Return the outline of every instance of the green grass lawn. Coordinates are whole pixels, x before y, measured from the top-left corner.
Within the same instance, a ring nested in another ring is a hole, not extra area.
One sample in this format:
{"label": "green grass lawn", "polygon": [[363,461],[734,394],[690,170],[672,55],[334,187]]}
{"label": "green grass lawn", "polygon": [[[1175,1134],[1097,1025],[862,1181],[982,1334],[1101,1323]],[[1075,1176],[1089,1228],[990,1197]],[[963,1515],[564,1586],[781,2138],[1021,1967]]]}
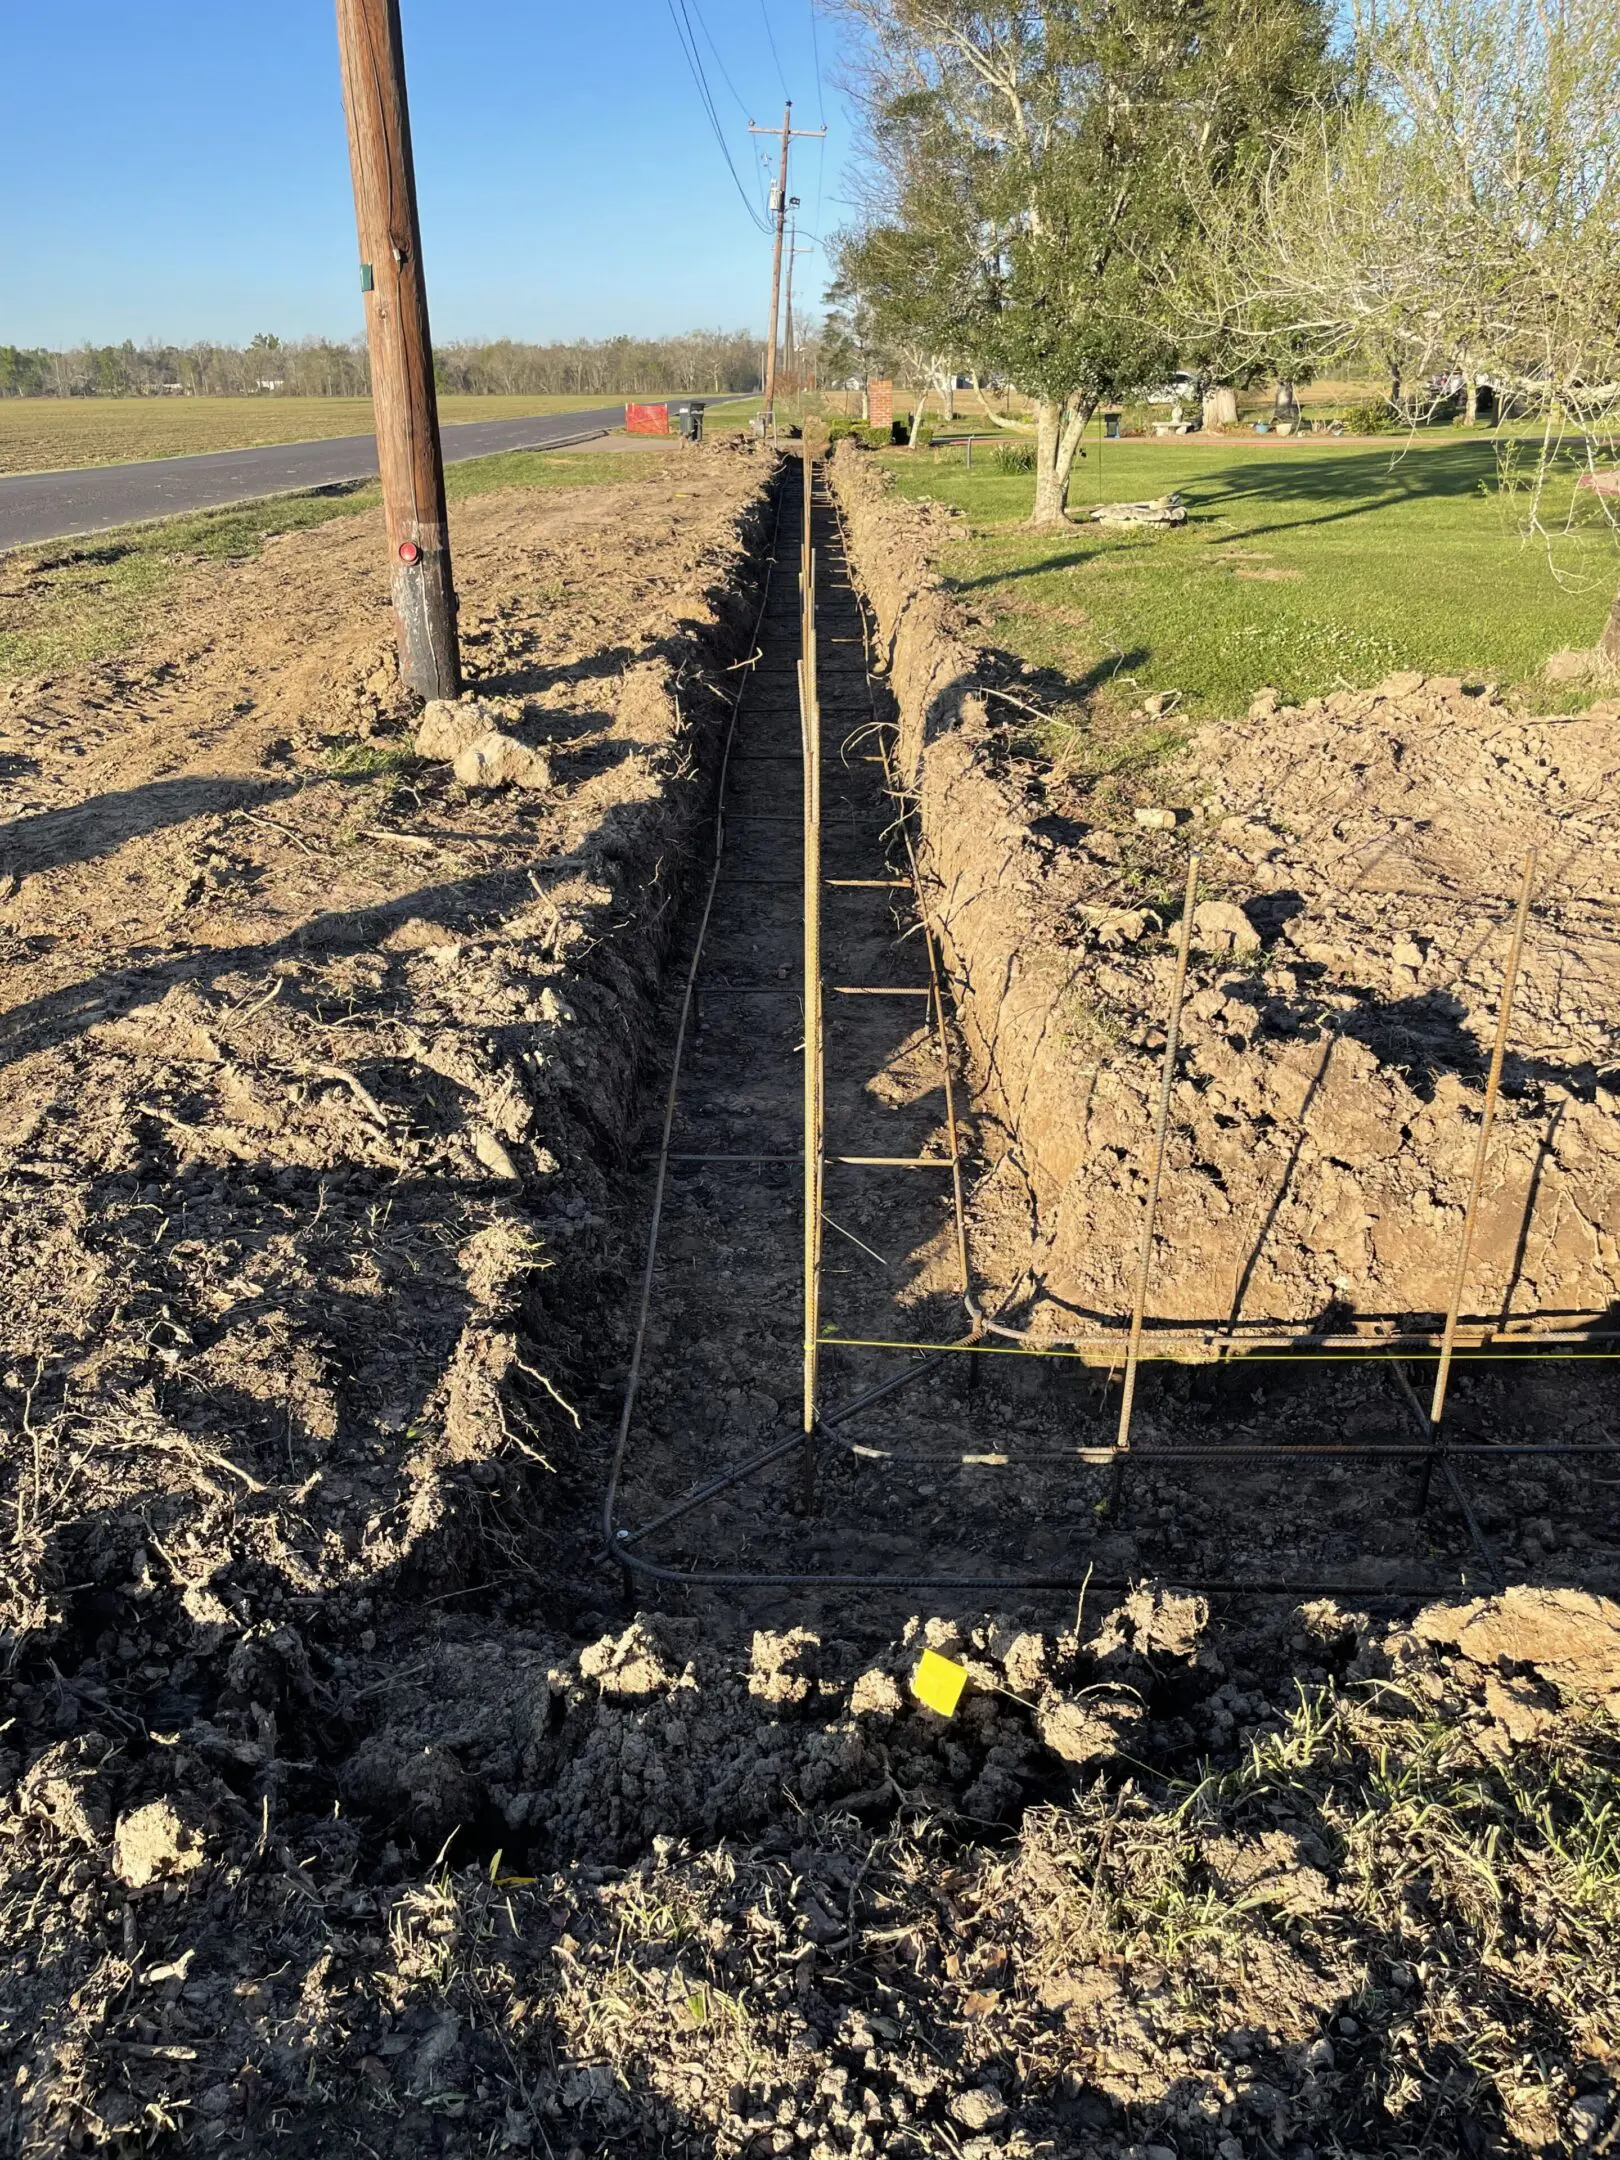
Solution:
{"label": "green grass lawn", "polygon": [[[0,561],[0,682],[109,658],[136,645],[180,577],[196,561],[252,556],[268,537],[361,513],[381,501],[376,482],[263,500],[15,551]],[[452,465],[446,468],[446,491],[451,505],[502,488],[554,489],[640,481],[667,476],[669,460],[656,453],[593,452],[511,452]],[[673,443],[668,458],[681,454]]]}
{"label": "green grass lawn", "polygon": [[[1077,522],[1055,534],[1028,530],[1033,477],[999,472],[982,448],[968,473],[960,451],[881,453],[902,494],[959,505],[969,522],[943,555],[940,568],[993,642],[1121,706],[1151,691],[1180,691],[1189,718],[1234,716],[1263,684],[1293,699],[1372,684],[1397,667],[1460,675],[1523,690],[1548,710],[1573,702],[1535,686],[1550,652],[1595,643],[1620,576],[1620,556],[1598,504],[1565,482],[1542,516],[1574,510],[1574,524],[1553,542],[1521,538],[1524,498],[1499,487],[1496,448],[1490,437],[1362,446],[1325,442],[1185,445],[1098,441],[1094,429],[1070,494]],[[1078,522],[1094,502],[1159,496],[1179,490],[1189,518],[1179,530],[1130,532]]]}

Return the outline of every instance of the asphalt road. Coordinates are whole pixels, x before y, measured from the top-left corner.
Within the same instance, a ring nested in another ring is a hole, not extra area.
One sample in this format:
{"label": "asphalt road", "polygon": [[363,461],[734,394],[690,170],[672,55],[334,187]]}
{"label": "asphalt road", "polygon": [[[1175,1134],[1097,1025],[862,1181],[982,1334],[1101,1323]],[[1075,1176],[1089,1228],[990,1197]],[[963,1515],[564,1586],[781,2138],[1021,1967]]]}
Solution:
{"label": "asphalt road", "polygon": [[[85,535],[117,526],[373,476],[377,470],[376,440],[368,434],[317,442],[297,443],[49,473],[0,476],[0,551],[35,542]],[[623,404],[573,412],[445,426],[441,433],[447,463],[508,451],[557,446],[623,425]]]}

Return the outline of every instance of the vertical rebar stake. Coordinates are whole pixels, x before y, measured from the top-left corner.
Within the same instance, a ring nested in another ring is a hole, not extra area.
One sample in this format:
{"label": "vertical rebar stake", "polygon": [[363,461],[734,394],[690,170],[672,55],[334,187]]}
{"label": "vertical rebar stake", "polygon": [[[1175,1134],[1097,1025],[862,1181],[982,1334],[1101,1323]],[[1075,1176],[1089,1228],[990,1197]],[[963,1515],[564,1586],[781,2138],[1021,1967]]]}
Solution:
{"label": "vertical rebar stake", "polygon": [[1180,926],[1155,1127],[1149,1189],[1141,1241],[1108,1506],[1111,1515],[1117,1511],[1121,1496],[1125,1459],[1129,1452],[1135,1391],[1173,1089],[1200,861],[1197,850],[1188,859],[1183,912]]}
{"label": "vertical rebar stake", "polygon": [[804,1188],[803,1503],[806,1514],[813,1510],[815,1495],[815,1442],[818,1366],[820,1266],[823,1187],[822,1020],[820,925],[820,734],[815,615],[816,562],[812,547],[813,465],[807,457],[803,461],[803,514],[800,694],[803,762],[804,990]]}
{"label": "vertical rebar stake", "polygon": [[1423,1465],[1417,1504],[1420,1512],[1427,1505],[1434,1466],[1440,1457],[1442,1425],[1462,1299],[1465,1289],[1501,1079],[1538,853],[1533,848],[1525,859],[1499,1005],[1498,1018],[1474,1158],[1470,1190],[1446,1316],[1429,1415],[1430,1452]]}

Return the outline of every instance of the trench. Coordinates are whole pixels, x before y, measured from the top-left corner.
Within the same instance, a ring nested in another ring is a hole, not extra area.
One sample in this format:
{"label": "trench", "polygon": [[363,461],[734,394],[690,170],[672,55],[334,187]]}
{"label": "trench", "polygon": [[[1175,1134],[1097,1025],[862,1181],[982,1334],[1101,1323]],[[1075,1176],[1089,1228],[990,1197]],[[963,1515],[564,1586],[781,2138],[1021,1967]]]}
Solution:
{"label": "trench", "polygon": [[[1142,1572],[1213,1574],[1234,1566],[1231,1537],[1209,1550],[1204,1503],[1144,1469],[1118,1518],[1102,1521],[1107,1475],[1080,1455],[1106,1439],[1115,1398],[1109,1378],[1073,1361],[904,1346],[962,1344],[967,1332],[960,1211],[952,1180],[984,1169],[953,1020],[931,995],[933,955],[908,857],[905,801],[894,775],[895,715],[846,550],[843,520],[818,468],[793,459],[783,473],[770,583],[720,778],[712,891],[692,922],[667,1009],[665,1049],[675,1071],[671,1095],[651,1104],[639,1141],[641,1218],[652,1223],[642,1339],[633,1365],[605,1534],[632,1601],[694,1589],[794,1591],[800,1617],[816,1596],[904,1585],[941,1591],[1050,1590],[1126,1581]],[[806,516],[816,569],[814,621],[820,713],[820,884],[824,1131],[816,1443],[803,1442],[806,994],[800,558]],[[1222,1423],[1240,1425],[1253,1400],[1244,1389],[1216,1409]]]}
{"label": "trench", "polygon": [[[974,1303],[1030,1266],[1034,1225],[1013,1191],[982,1204],[1008,1159],[1006,1128],[968,1036],[960,1034],[932,936],[916,871],[916,807],[906,793],[903,729],[838,505],[820,467],[792,459],[784,469],[768,591],[721,771],[711,892],[688,922],[683,966],[672,968],[663,1041],[673,1092],[651,1103],[636,1146],[641,1182],[632,1205],[652,1227],[640,1348],[634,1360],[603,1531],[629,1603],[749,1591],[810,1625],[829,1617],[816,1603],[889,1590],[1055,1596],[1157,1577],[1193,1588],[1429,1596],[1473,1572],[1467,1517],[1450,1506],[1423,1512],[1406,1462],[1369,1463],[1356,1453],[1411,1454],[1411,1432],[1388,1380],[1348,1366],[1142,1367],[1138,1449],[1110,1506],[1121,1368],[970,1337]],[[816,566],[814,620],[820,711],[820,894],[824,1128],[815,1442],[803,1439],[806,993],[800,557],[806,517]],[[1000,1251],[968,1249],[995,1217]]]}

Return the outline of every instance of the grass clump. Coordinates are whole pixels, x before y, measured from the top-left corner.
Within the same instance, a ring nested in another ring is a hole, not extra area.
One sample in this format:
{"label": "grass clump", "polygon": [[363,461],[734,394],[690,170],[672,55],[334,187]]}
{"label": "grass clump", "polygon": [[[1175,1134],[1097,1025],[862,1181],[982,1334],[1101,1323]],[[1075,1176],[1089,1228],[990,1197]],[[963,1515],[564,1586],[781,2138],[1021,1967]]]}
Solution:
{"label": "grass clump", "polygon": [[1331,2134],[1334,2151],[1486,2150],[1460,2137],[1465,2121],[1514,2150],[1551,2144],[1585,2083],[1609,2058],[1620,2002],[1620,1752],[1612,1726],[1567,1719],[1543,1744],[1511,1751],[1481,1745],[1480,1728],[1389,1684],[1302,1689],[1296,1707],[1231,1767],[1152,1795],[1135,1785],[1094,1788],[1078,1806],[1030,1816],[1015,1879],[1029,1934],[1022,1948],[1027,1985],[1052,2000],[1092,1970],[1127,1971],[1151,2000],[1173,2001],[1179,2032],[1210,2037],[1280,2092],[1296,2128]]}
{"label": "grass clump", "polygon": [[326,766],[333,777],[343,781],[364,782],[399,775],[420,762],[410,743],[398,744],[353,738],[327,747]]}
{"label": "grass clump", "polygon": [[1028,726],[1019,746],[1052,766],[1054,777],[1087,789],[1108,788],[1107,783],[1142,779],[1175,756],[1186,745],[1186,729],[1160,717],[1138,722],[1122,711],[1116,701],[1104,699],[1091,709],[1065,708]]}
{"label": "grass clump", "polygon": [[1113,1053],[1125,1039],[1125,1025],[1118,1014],[1074,984],[1060,998],[1055,1015],[1056,1033],[1083,1059],[1103,1060]]}

